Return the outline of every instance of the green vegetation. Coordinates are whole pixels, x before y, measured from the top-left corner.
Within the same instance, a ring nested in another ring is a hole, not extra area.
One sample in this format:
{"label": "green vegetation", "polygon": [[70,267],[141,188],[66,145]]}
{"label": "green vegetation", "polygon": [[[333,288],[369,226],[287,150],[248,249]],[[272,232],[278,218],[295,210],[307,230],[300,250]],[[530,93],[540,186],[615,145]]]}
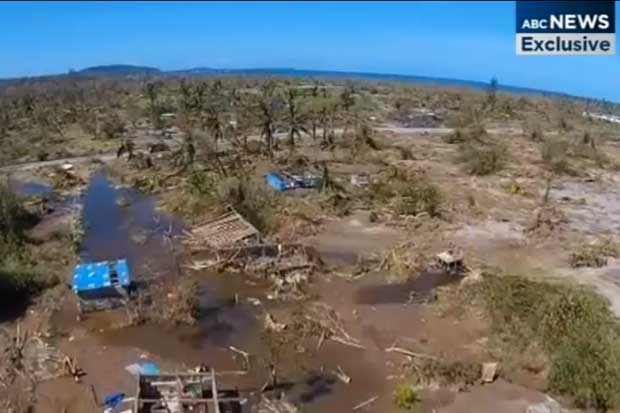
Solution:
{"label": "green vegetation", "polygon": [[459,159],[464,165],[464,169],[468,174],[481,176],[495,173],[501,170],[504,166],[507,155],[506,148],[500,144],[477,145],[469,143],[461,145],[459,155]]}
{"label": "green vegetation", "polygon": [[417,392],[412,386],[408,384],[403,383],[396,386],[395,390],[393,391],[392,398],[394,403],[397,407],[401,409],[412,410],[415,406],[420,400],[419,396]]}
{"label": "green vegetation", "polygon": [[35,217],[26,211],[21,200],[3,182],[0,186],[0,294],[4,297],[0,306],[4,307],[21,298],[37,291],[43,285],[39,276],[32,272],[25,248],[26,239],[25,230],[33,224]]}
{"label": "green vegetation", "polygon": [[[273,196],[246,176],[237,176],[225,177],[209,171],[192,171],[186,182],[186,190],[189,194],[191,199],[182,199],[184,206],[198,215],[210,209],[217,209],[228,206],[232,206],[260,231],[266,234],[274,229],[275,215],[273,204]],[[182,210],[187,213],[187,208]]]}
{"label": "green vegetation", "polygon": [[563,140],[555,138],[545,138],[541,146],[541,156],[544,164],[547,169],[556,174],[562,174],[570,171],[567,159],[568,143]]}
{"label": "green vegetation", "polygon": [[441,193],[438,187],[434,184],[425,176],[421,174],[412,174],[392,167],[387,173],[383,180],[373,183],[370,187],[370,193],[373,200],[380,203],[390,203],[396,213],[402,215],[416,215],[422,213],[428,213],[431,217],[439,216],[442,199]]}
{"label": "green vegetation", "polygon": [[592,291],[584,288],[538,282],[516,276],[499,276],[485,275],[480,287],[486,308],[491,320],[493,330],[506,350],[524,354],[537,346],[542,349],[550,364],[548,379],[549,390],[574,397],[576,403],[582,407],[606,411],[620,403],[620,324],[610,311],[606,300]]}

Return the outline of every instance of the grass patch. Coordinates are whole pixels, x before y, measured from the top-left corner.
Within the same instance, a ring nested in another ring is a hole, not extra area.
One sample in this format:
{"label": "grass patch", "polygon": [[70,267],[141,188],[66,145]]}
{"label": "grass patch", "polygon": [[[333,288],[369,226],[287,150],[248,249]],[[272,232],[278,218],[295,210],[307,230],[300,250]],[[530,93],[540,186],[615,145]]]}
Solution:
{"label": "grass patch", "polygon": [[393,392],[392,397],[393,402],[397,407],[401,409],[412,410],[420,400],[420,398],[416,390],[412,386],[408,384],[403,383],[398,385],[397,385]]}
{"label": "grass patch", "polygon": [[460,146],[459,161],[463,163],[465,171],[469,174],[480,176],[493,174],[503,169],[507,155],[506,148],[501,144],[478,145],[467,143]]}
{"label": "grass patch", "polygon": [[28,212],[24,207],[22,198],[20,198],[3,183],[0,187],[0,296],[4,297],[0,305],[4,309],[8,309],[20,301],[39,291],[44,287],[44,283],[40,275],[32,271],[32,266],[28,259],[25,230],[36,222],[36,217]]}
{"label": "grass patch", "polygon": [[550,369],[547,378],[550,391],[572,396],[579,407],[606,411],[620,403],[620,325],[617,319],[610,311],[606,300],[589,289],[533,281],[517,276],[497,276],[485,275],[480,286],[486,309],[490,317],[493,331],[512,352],[524,352],[538,345],[550,361]]}
{"label": "grass patch", "polygon": [[616,258],[620,257],[620,246],[610,238],[605,238],[593,243],[585,243],[579,244],[575,250],[570,255],[570,264],[572,268],[589,267],[599,268],[605,266],[609,257]]}
{"label": "grass patch", "polygon": [[442,200],[442,195],[438,187],[434,184],[425,176],[421,174],[412,174],[395,168],[391,168],[381,181],[371,184],[369,191],[373,200],[379,203],[391,203],[396,213],[402,215],[416,215],[422,213],[426,213],[434,217],[440,215],[440,207]]}

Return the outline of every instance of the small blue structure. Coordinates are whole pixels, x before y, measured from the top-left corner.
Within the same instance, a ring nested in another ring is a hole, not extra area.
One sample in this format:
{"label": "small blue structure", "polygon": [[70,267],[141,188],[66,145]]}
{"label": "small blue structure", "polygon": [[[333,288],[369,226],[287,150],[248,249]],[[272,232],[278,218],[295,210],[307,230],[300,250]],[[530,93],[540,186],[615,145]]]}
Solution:
{"label": "small blue structure", "polygon": [[295,182],[280,174],[275,172],[271,172],[266,175],[266,181],[269,186],[273,187],[276,191],[282,192],[295,187]]}
{"label": "small blue structure", "polygon": [[73,291],[78,296],[80,314],[86,310],[108,308],[123,302],[128,299],[132,285],[132,279],[128,264],[125,258],[113,261],[105,261],[79,264],[75,266],[73,277]]}
{"label": "small blue structure", "polygon": [[270,172],[265,177],[268,185],[280,192],[292,189],[303,188],[313,188],[320,185],[321,179],[313,175],[305,174],[307,175],[294,175],[278,172]]}

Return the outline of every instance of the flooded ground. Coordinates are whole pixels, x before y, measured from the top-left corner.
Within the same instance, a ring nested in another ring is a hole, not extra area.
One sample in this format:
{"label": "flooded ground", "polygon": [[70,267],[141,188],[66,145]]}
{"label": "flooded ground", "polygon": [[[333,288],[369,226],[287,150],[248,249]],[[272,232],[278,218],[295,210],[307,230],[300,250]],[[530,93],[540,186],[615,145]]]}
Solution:
{"label": "flooded ground", "polygon": [[158,213],[155,209],[155,199],[128,188],[116,187],[108,178],[104,172],[98,172],[91,179],[83,198],[83,214],[85,233],[80,254],[81,261],[97,261],[127,258],[136,278],[154,278],[164,275],[178,275],[178,259],[180,244],[176,241],[183,228],[181,221],[170,216]]}
{"label": "flooded ground", "polygon": [[[308,413],[322,413],[349,411],[356,405],[378,394],[385,394],[393,384],[387,379],[393,366],[386,365],[385,348],[398,337],[410,339],[426,329],[420,320],[428,316],[420,303],[432,297],[434,288],[456,280],[440,272],[428,272],[399,284],[382,285],[381,278],[371,278],[357,285],[336,280],[318,279],[310,294],[317,299],[334,307],[343,317],[351,333],[363,343],[365,350],[357,349],[333,342],[325,342],[309,363],[299,362],[283,366],[284,378],[277,389],[286,390],[288,399],[304,406]],[[123,317],[122,312],[105,312],[91,315],[79,324],[72,320],[70,305],[66,310],[64,328],[71,330],[73,336],[128,356],[115,356],[118,371],[108,379],[96,379],[101,388],[109,388],[109,379],[128,385],[131,381],[123,366],[139,353],[176,369],[191,369],[202,362],[219,370],[244,370],[246,361],[230,347],[251,353],[252,369],[236,381],[237,385],[254,390],[261,387],[267,379],[264,361],[266,349],[261,337],[263,314],[268,311],[283,321],[303,303],[273,302],[267,298],[269,290],[265,284],[242,275],[198,272],[184,275],[199,278],[200,298],[200,318],[196,326],[169,326],[149,324],[113,329],[114,317]],[[182,231],[183,223],[173,217],[161,215],[154,209],[155,199],[124,188],[116,188],[102,171],[94,175],[83,197],[86,231],[81,255],[83,260],[99,260],[128,258],[138,277],[148,281],[151,277],[179,277],[178,269],[182,267],[182,250],[176,238]],[[352,259],[372,245],[372,238],[361,251],[331,247],[326,258],[338,257],[346,264],[352,264]],[[389,411],[392,405],[388,397],[375,402],[367,411]],[[400,320],[402,328],[378,324],[372,321],[387,317]],[[353,379],[346,385],[334,373],[339,367]],[[350,232],[363,226],[355,219],[347,224]],[[368,231],[376,239],[385,229]],[[63,344],[65,349],[73,349],[77,340]],[[393,242],[394,234],[387,232],[388,242]],[[368,317],[368,322],[359,323],[359,316]],[[316,347],[316,342],[308,342],[308,348]],[[93,368],[101,368],[94,362]]]}
{"label": "flooded ground", "polygon": [[432,301],[436,287],[459,281],[460,277],[436,270],[425,271],[418,275],[403,282],[377,285],[360,288],[355,295],[356,302],[360,304],[365,304],[374,305],[378,304],[411,303]]}
{"label": "flooded ground", "polygon": [[17,182],[13,184],[15,189],[18,194],[25,196],[33,196],[44,197],[48,198],[52,197],[54,192],[53,188],[49,185],[44,183],[31,181],[29,182]]}

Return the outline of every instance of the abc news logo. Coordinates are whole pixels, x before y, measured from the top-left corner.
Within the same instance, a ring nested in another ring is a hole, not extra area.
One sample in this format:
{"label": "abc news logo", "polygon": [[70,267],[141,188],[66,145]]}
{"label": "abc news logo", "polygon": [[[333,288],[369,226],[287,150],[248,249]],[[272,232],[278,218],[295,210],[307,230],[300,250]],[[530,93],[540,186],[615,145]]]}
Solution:
{"label": "abc news logo", "polygon": [[615,6],[614,1],[582,1],[578,2],[570,1],[517,1],[517,20],[516,53],[522,55],[606,55],[615,53]]}

